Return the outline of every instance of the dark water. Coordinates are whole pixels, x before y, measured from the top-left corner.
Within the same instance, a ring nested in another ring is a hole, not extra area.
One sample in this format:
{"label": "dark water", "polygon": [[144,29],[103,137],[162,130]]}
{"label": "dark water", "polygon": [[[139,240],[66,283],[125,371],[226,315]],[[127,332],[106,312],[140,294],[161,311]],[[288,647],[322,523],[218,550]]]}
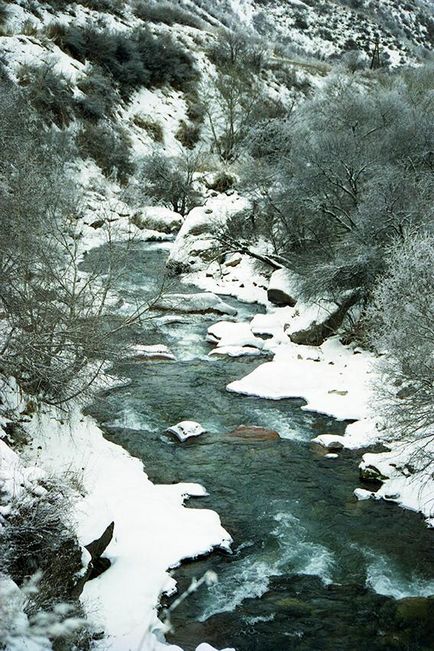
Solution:
{"label": "dark water", "polygon": [[[432,599],[404,599],[434,595],[433,536],[418,515],[386,502],[356,501],[352,490],[357,486],[360,455],[346,450],[336,459],[327,459],[310,440],[319,433],[342,433],[345,425],[326,417],[300,410],[301,400],[268,401],[227,393],[224,386],[248,373],[264,359],[219,359],[207,357],[211,346],[205,342],[206,328],[219,317],[191,315],[173,321],[165,315],[143,323],[130,335],[136,343],[165,343],[177,356],[176,362],[116,363],[115,372],[130,379],[129,385],[102,394],[90,410],[106,430],[107,436],[143,460],[148,475],[155,482],[197,481],[207,488],[210,497],[190,501],[190,508],[215,508],[234,540],[232,556],[218,551],[206,558],[184,564],[174,572],[182,590],[209,568],[219,575],[218,585],[199,590],[172,614],[175,630],[173,641],[190,651],[203,639],[220,648],[231,645],[239,651],[283,651],[287,649],[345,651],[388,649],[425,650],[434,649],[434,608]],[[166,252],[149,245],[137,244],[126,254],[128,273],[122,285],[126,302],[140,301],[156,292],[163,279]],[[167,427],[187,418],[201,422],[210,433],[181,445],[164,432]],[[276,430],[285,438],[277,441],[244,441],[228,434],[240,424],[258,425]],[[228,301],[239,309],[239,320],[246,319],[260,308]],[[170,291],[195,291],[175,282]],[[104,249],[90,253],[89,263],[97,256],[104,260]]]}

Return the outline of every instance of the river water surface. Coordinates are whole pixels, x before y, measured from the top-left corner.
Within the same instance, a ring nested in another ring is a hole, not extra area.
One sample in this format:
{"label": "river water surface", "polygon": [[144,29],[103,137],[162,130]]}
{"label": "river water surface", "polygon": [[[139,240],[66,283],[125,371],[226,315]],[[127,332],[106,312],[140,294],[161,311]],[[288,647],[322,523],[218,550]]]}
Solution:
{"label": "river water surface", "polygon": [[[419,515],[385,502],[357,501],[352,492],[359,485],[358,468],[360,453],[344,451],[334,460],[309,441],[320,433],[341,434],[346,425],[331,418],[301,410],[302,400],[271,401],[235,395],[224,390],[228,383],[247,374],[265,358],[219,358],[207,356],[212,347],[205,340],[207,328],[220,317],[214,315],[172,315],[164,313],[137,327],[131,335],[135,343],[161,343],[169,346],[177,360],[115,364],[114,372],[130,380],[128,385],[102,393],[88,411],[96,417],[108,437],[142,460],[150,479],[158,483],[193,481],[205,485],[210,497],[189,500],[189,508],[213,508],[234,540],[232,556],[218,551],[205,558],[185,563],[173,573],[182,590],[209,568],[217,572],[220,582],[211,588],[200,589],[173,613],[173,641],[190,651],[203,639],[220,648],[231,645],[239,651],[283,651],[296,648],[303,651],[416,650],[434,649],[433,599],[422,599],[434,594],[433,532],[427,529]],[[158,292],[164,273],[167,248],[138,242],[127,251],[127,274],[120,289],[126,302],[142,301]],[[182,445],[164,431],[167,427],[185,419],[199,421],[209,432]],[[229,435],[240,424],[263,426],[280,432],[281,440],[248,441]],[[238,320],[246,320],[263,308],[227,299],[238,311]],[[199,291],[174,280],[169,290],[175,292]],[[90,252],[88,260],[106,255],[103,248]]]}

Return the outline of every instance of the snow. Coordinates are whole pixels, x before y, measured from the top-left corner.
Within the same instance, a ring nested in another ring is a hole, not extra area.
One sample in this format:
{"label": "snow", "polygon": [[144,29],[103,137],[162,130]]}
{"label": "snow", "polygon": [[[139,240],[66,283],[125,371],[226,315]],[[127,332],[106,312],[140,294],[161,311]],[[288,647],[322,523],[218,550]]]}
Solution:
{"label": "snow", "polygon": [[261,355],[264,344],[263,340],[254,336],[250,328],[250,323],[243,323],[224,321],[220,321],[208,328],[207,340],[211,343],[216,343],[217,347],[209,353],[209,356],[228,356],[233,357]]}
{"label": "snow", "polygon": [[290,305],[296,302],[296,296],[298,288],[297,282],[293,274],[288,269],[278,269],[271,275],[268,287],[267,293],[270,301],[277,304]]}
{"label": "snow", "polygon": [[26,426],[33,439],[23,456],[25,463],[37,469],[39,473],[60,477],[65,473],[75,475],[83,487],[84,497],[75,504],[74,513],[79,541],[84,545],[100,536],[111,521],[115,522],[114,537],[105,554],[113,564],[109,570],[93,581],[86,583],[82,598],[83,604],[96,630],[104,630],[107,636],[94,647],[104,649],[110,646],[118,651],[137,651],[145,638],[148,648],[160,648],[152,630],[161,628],[157,618],[156,607],[163,592],[173,592],[175,584],[167,569],[177,566],[183,558],[193,558],[218,546],[228,549],[232,539],[221,526],[218,514],[206,509],[188,509],[181,505],[187,495],[201,496],[207,493],[202,486],[187,484],[160,486],[152,484],[144,473],[142,463],[120,447],[104,439],[101,431],[90,417],[83,417],[77,408],[72,412],[69,423],[63,422],[64,414],[51,409],[45,409]]}
{"label": "snow", "polygon": [[193,437],[197,437],[207,432],[200,424],[194,421],[182,421],[174,426],[169,427],[167,431],[175,435],[182,443],[188,439]]}
{"label": "snow", "polygon": [[411,441],[397,441],[386,444],[391,450],[380,453],[367,453],[363,457],[360,467],[363,471],[368,467],[376,468],[384,480],[380,489],[372,496],[376,499],[383,499],[396,502],[405,508],[423,513],[429,526],[434,528],[434,441],[428,441],[423,439]]}
{"label": "snow", "polygon": [[217,343],[217,347],[229,347],[236,346],[238,347],[247,346],[259,349],[263,349],[264,341],[253,334],[250,328],[250,324],[245,322],[244,323],[225,321],[220,321],[208,328],[207,340],[213,343]]}
{"label": "snow", "polygon": [[158,359],[175,360],[175,356],[171,350],[167,346],[160,344],[149,345],[137,344],[132,347],[131,350],[133,357],[138,360]]}
{"label": "snow", "polygon": [[368,353],[355,355],[340,343],[338,337],[333,337],[318,348],[320,360],[309,358],[309,348],[291,343],[278,346],[273,361],[264,363],[247,376],[228,385],[227,389],[232,392],[275,400],[287,398],[303,398],[307,404],[301,409],[320,412],[340,420],[358,420],[368,415],[368,407],[370,395],[367,380],[371,370],[372,357]]}
{"label": "snow", "polygon": [[356,488],[353,492],[354,496],[360,501],[364,501],[369,499],[375,495],[375,493],[371,491],[369,491],[365,489],[360,488]]}
{"label": "snow", "polygon": [[146,206],[137,213],[140,220],[147,229],[164,233],[178,231],[183,222],[183,218],[180,214],[161,206]]}
{"label": "snow", "polygon": [[162,299],[158,300],[152,305],[153,309],[168,310],[184,313],[200,313],[213,312],[235,316],[238,311],[223,301],[216,294],[204,292],[205,293],[187,294],[165,294]]}
{"label": "snow", "polygon": [[[168,155],[175,156],[179,155],[183,148],[175,136],[181,120],[189,120],[186,116],[186,104],[181,92],[167,89],[149,89],[141,88],[133,93],[132,97],[127,106],[122,112],[122,121],[128,124],[132,137],[134,154],[136,159],[149,155],[158,146]],[[156,143],[145,129],[135,124],[134,118],[156,121],[163,128],[163,143]]]}
{"label": "snow", "polygon": [[[215,250],[217,242],[214,238],[216,232],[229,215],[244,209],[249,205],[249,201],[234,192],[229,195],[223,194],[208,198],[204,205],[192,209],[188,214],[178,234],[168,260],[168,266],[181,266],[183,271],[202,270],[207,268]],[[204,261],[205,256],[208,260]]]}
{"label": "snow", "polygon": [[350,424],[346,427],[344,436],[334,435],[320,435],[312,440],[327,448],[333,447],[334,443],[337,447],[341,447],[349,449],[358,449],[364,447],[368,447],[375,444],[380,440],[381,434],[377,420],[374,418],[365,418]]}

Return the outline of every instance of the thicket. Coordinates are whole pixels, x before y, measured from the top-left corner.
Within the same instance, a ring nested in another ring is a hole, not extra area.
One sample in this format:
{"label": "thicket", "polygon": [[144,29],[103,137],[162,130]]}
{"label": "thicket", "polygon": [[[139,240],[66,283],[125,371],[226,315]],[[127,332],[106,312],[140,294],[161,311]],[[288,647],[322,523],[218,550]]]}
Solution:
{"label": "thicket", "polygon": [[19,84],[26,89],[26,98],[47,124],[53,123],[60,127],[67,126],[73,118],[75,113],[76,104],[70,82],[62,75],[56,71],[52,65],[48,64],[37,65],[29,64],[25,64],[19,69],[18,78]]}
{"label": "thicket", "polygon": [[68,519],[71,508],[71,495],[67,480],[63,477],[61,481],[46,481],[38,487],[38,496],[33,495],[26,491],[19,493],[10,501],[0,529],[0,558],[3,575],[11,578],[21,591],[11,588],[7,593],[8,583],[3,581],[0,591],[0,647],[18,648],[17,644],[25,644],[27,640],[30,647],[39,642],[38,648],[52,648],[64,651],[75,648],[88,649],[89,638],[79,598],[82,587],[78,585],[79,573],[82,569],[81,549]]}
{"label": "thicket", "polygon": [[431,225],[428,233],[410,234],[403,239],[397,239],[387,252],[385,272],[375,287],[366,317],[366,326],[369,344],[381,352],[392,353],[392,357],[385,356],[383,365],[389,381],[382,390],[387,408],[387,415],[392,431],[403,436],[417,434],[419,439],[428,442],[434,438],[434,326],[434,230]]}
{"label": "thicket", "polygon": [[131,140],[126,130],[106,120],[101,120],[95,124],[86,121],[77,134],[77,143],[80,153],[83,158],[92,158],[101,169],[105,176],[111,177],[123,185],[127,183],[135,168],[131,155]]}
{"label": "thicket", "polygon": [[403,238],[409,233],[433,224],[433,134],[431,126],[434,116],[434,105],[430,84],[431,69],[427,68],[408,71],[400,75],[381,75],[366,82],[360,77],[335,76],[317,96],[301,105],[287,120],[276,119],[253,129],[247,140],[255,171],[254,178],[248,165],[246,171],[246,183],[262,212],[267,214],[268,234],[276,254],[304,277],[304,293],[310,297],[321,295],[338,296],[347,291],[359,293],[361,303],[367,301],[378,277],[384,270],[384,250],[394,238]]}
{"label": "thicket", "polygon": [[199,164],[199,155],[192,154],[175,157],[167,157],[157,152],[142,161],[138,174],[139,182],[138,194],[142,201],[146,198],[162,204],[183,215],[187,214],[191,209],[199,204],[201,196],[195,186],[194,176]]}
{"label": "thicket", "polygon": [[25,96],[12,86],[5,85],[0,101],[0,217],[2,224],[0,239],[0,301],[2,317],[0,360],[0,371],[7,376],[14,376],[23,389],[49,402],[59,404],[86,391],[97,376],[110,347],[108,343],[107,301],[115,273],[112,265],[107,273],[97,262],[84,277],[80,270],[80,218],[82,214],[82,201],[79,187],[74,182],[70,162],[74,159],[75,149],[66,133],[47,129],[35,112],[29,110]]}
{"label": "thicket", "polygon": [[315,96],[297,107],[283,119],[279,116],[257,122],[249,129],[241,145],[243,168],[241,186],[251,197],[251,208],[231,218],[217,235],[225,249],[256,253],[255,242],[266,241],[269,262],[294,270],[301,281],[300,292],[308,299],[328,298],[343,308],[348,305],[353,309],[352,331],[348,335],[390,356],[384,366],[389,388],[384,404],[396,436],[417,435],[421,439],[433,440],[433,369],[434,233],[434,99],[432,92],[432,66],[427,66],[394,72],[335,74]]}
{"label": "thicket", "polygon": [[174,24],[179,24],[189,26],[198,29],[204,28],[204,22],[185,7],[179,4],[174,4],[170,2],[154,2],[147,0],[139,0],[134,7],[134,12],[136,16],[146,22],[162,23],[170,26]]}
{"label": "thicket", "polygon": [[199,78],[192,57],[169,35],[155,37],[147,27],[136,29],[131,33],[127,33],[96,29],[91,27],[67,26],[56,24],[50,28],[49,34],[54,42],[69,55],[84,63],[88,61],[98,66],[116,82],[123,98],[127,98],[131,92],[141,86],[156,87],[169,84],[180,91]]}

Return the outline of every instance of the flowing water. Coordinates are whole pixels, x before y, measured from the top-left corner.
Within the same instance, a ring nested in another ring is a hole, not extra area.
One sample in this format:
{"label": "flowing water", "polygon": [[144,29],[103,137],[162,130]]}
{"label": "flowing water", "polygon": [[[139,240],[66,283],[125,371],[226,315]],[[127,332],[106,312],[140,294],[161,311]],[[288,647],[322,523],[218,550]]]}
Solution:
{"label": "flowing water", "polygon": [[[115,364],[114,372],[130,380],[129,384],[103,393],[90,409],[109,437],[143,460],[148,475],[155,482],[195,481],[205,485],[210,497],[189,500],[189,508],[215,508],[234,540],[232,555],[217,551],[203,559],[184,563],[174,573],[182,590],[209,568],[217,572],[220,581],[212,588],[201,588],[173,613],[174,641],[188,651],[205,639],[219,649],[231,645],[239,651],[282,651],[294,649],[309,651],[434,650],[434,607],[429,595],[434,595],[433,532],[426,528],[420,516],[386,502],[356,501],[352,491],[358,484],[359,453],[344,450],[337,459],[328,459],[310,440],[320,433],[342,433],[345,425],[325,416],[301,411],[302,400],[269,401],[226,393],[226,384],[250,372],[265,359],[208,357],[211,347],[205,340],[207,327],[220,318],[215,315],[169,315],[165,313],[137,327],[132,335],[135,343],[164,343],[176,354],[176,361]],[[161,283],[167,252],[159,246],[136,243],[127,253],[128,272],[121,289],[127,304],[155,295]],[[164,432],[168,426],[187,419],[199,421],[210,433],[182,444]],[[239,424],[256,425],[279,431],[281,440],[246,440],[229,435]],[[238,320],[246,320],[262,308],[227,299],[238,311]],[[175,280],[169,291],[183,292],[198,291]],[[103,248],[89,253],[89,260],[106,255]]]}

